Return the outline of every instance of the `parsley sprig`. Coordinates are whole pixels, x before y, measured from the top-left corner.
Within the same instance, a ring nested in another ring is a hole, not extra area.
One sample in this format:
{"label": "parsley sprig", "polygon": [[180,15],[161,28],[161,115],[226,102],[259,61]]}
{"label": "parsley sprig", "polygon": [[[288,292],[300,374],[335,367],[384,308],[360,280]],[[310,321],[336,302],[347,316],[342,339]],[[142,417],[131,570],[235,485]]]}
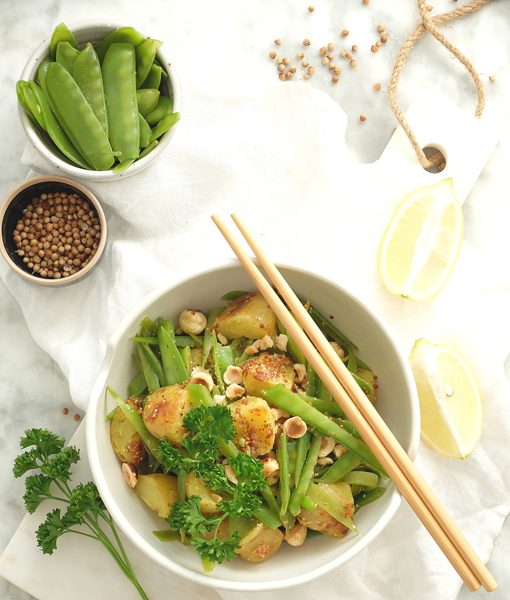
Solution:
{"label": "parsley sprig", "polygon": [[[102,543],[125,575],[134,585],[143,599],[149,600],[138,581],[120,540],[113,521],[104,504],[94,483],[78,484],[72,489],[69,484],[71,480],[71,466],[80,460],[79,450],[73,446],[64,447],[65,440],[45,429],[28,429],[19,444],[23,448],[31,448],[15,458],[13,471],[16,478],[32,470],[39,470],[40,473],[28,476],[25,481],[26,491],[23,497],[27,511],[31,514],[46,500],[60,501],[68,505],[64,514],[59,507],[47,514],[46,519],[39,527],[36,533],[38,545],[44,554],[52,554],[57,547],[57,540],[66,533],[73,533],[94,539]],[[106,523],[110,529],[116,542],[116,547],[100,526]]]}
{"label": "parsley sprig", "polygon": [[186,452],[179,451],[166,441],[161,442],[159,452],[163,467],[168,472],[194,472],[195,476],[204,479],[206,485],[216,492],[222,492],[223,499],[218,508],[223,514],[206,517],[200,512],[200,498],[194,495],[186,501],[173,504],[168,520],[173,530],[182,530],[192,537],[191,543],[204,561],[221,564],[225,560],[231,560],[240,546],[241,537],[235,531],[225,540],[218,539],[218,532],[222,521],[228,517],[252,516],[254,510],[261,506],[260,496],[256,494],[266,486],[261,463],[254,458],[241,452],[227,460],[237,476],[238,482],[235,486],[230,483],[219,460],[218,438],[222,438],[226,442],[233,440],[235,433],[231,411],[226,406],[201,406],[187,413],[182,422],[188,432],[182,443]]}

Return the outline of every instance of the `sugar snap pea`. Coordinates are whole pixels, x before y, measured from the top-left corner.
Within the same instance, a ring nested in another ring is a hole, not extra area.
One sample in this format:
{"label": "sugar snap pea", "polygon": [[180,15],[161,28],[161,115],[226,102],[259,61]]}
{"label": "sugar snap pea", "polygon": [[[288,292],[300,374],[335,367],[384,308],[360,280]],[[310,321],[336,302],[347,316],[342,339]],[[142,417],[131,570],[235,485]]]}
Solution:
{"label": "sugar snap pea", "polygon": [[146,148],[150,143],[150,139],[152,135],[152,131],[149,125],[142,115],[138,113],[140,133],[140,148]]}
{"label": "sugar snap pea", "polygon": [[98,170],[106,170],[112,166],[114,158],[110,145],[102,127],[80,89],[70,74],[59,63],[51,63],[47,71],[45,81],[49,97],[56,108],[57,113],[56,118],[61,118],[67,128],[71,132],[79,147],[93,167]]}
{"label": "sugar snap pea", "polygon": [[339,458],[327,471],[321,478],[322,483],[331,484],[336,482],[349,473],[355,468],[361,464],[361,460],[356,456],[350,452],[348,452]]}
{"label": "sugar snap pea", "polygon": [[159,100],[160,94],[159,90],[153,89],[139,89],[136,93],[136,97],[138,106],[138,110],[144,118],[150,114],[156,107]]}
{"label": "sugar snap pea", "polygon": [[173,113],[164,118],[153,130],[153,134],[151,138],[151,142],[158,138],[162,135],[167,131],[180,120],[180,113]]}
{"label": "sugar snap pea", "polygon": [[300,511],[302,503],[313,475],[314,467],[317,460],[323,436],[319,435],[313,437],[305,464],[302,471],[298,485],[295,488],[290,499],[289,505],[289,509],[292,514],[296,516]]}
{"label": "sugar snap pea", "polygon": [[142,44],[145,40],[144,36],[131,27],[124,27],[110,33],[97,47],[96,51],[100,61],[102,63],[108,50],[113,43],[127,43],[132,44],[135,48]]}
{"label": "sugar snap pea", "polygon": [[147,115],[146,120],[151,127],[158,124],[161,121],[167,116],[173,112],[173,100],[166,96],[160,95],[157,106],[152,112]]}
{"label": "sugar snap pea", "polygon": [[295,471],[294,475],[295,477],[295,486],[298,485],[308,452],[311,436],[311,431],[307,430],[303,436],[298,439],[297,451]]}
{"label": "sugar snap pea", "polygon": [[354,498],[355,514],[361,507],[373,502],[381,497],[385,492],[387,488],[379,487],[370,491],[362,492],[355,496]]}
{"label": "sugar snap pea", "polygon": [[285,433],[282,433],[279,439],[277,453],[277,457],[280,473],[280,494],[281,498],[280,517],[283,520],[289,506],[290,492],[289,457],[287,447],[287,437]]}
{"label": "sugar snap pea", "polygon": [[157,331],[162,362],[165,378],[166,385],[183,384],[188,377],[184,363],[174,341],[168,332],[168,328],[163,325],[158,325],[158,331]]}
{"label": "sugar snap pea", "polygon": [[52,35],[50,43],[50,51],[51,57],[54,61],[56,58],[58,44],[61,42],[68,42],[71,46],[77,50],[79,50],[79,47],[73,35],[63,22],[57,25]]}
{"label": "sugar snap pea", "polygon": [[66,41],[67,42],[59,42],[57,46],[56,58],[56,62],[60,64],[73,76],[74,63],[79,53],[77,49],[73,47],[70,43]]}
{"label": "sugar snap pea", "polygon": [[116,156],[121,163],[131,159],[136,159],[139,154],[139,125],[137,101],[136,97],[135,52],[132,44],[124,43],[114,43],[109,48],[104,59],[102,67],[104,88],[110,141]]}
{"label": "sugar snap pea", "polygon": [[338,521],[353,531],[358,533],[357,529],[349,516],[346,516],[345,509],[342,503],[328,493],[324,487],[310,482],[308,487],[307,494],[313,501],[332,516]]}
{"label": "sugar snap pea", "polygon": [[151,67],[148,75],[141,87],[147,89],[159,89],[161,82],[162,75],[163,69],[159,66],[154,63]]}
{"label": "sugar snap pea", "polygon": [[156,40],[149,39],[136,48],[136,87],[140,88],[148,76],[154,61],[157,49],[160,47],[162,43]]}
{"label": "sugar snap pea", "polygon": [[152,151],[155,146],[159,144],[158,140],[155,140],[149,144],[140,154],[138,158],[139,161],[142,157],[143,158]]}
{"label": "sugar snap pea", "polygon": [[89,42],[84,49],[78,55],[74,63],[73,72],[73,77],[83,93],[106,134],[108,137],[108,127],[105,100],[100,62],[96,52]]}
{"label": "sugar snap pea", "polygon": [[181,357],[185,367],[187,375],[187,378],[189,378],[192,368],[192,361],[191,350],[189,346],[185,346],[180,352]]}
{"label": "sugar snap pea", "polygon": [[132,397],[138,398],[147,387],[147,384],[143,373],[139,373],[130,383],[128,387]]}
{"label": "sugar snap pea", "polygon": [[201,366],[204,367],[206,363],[210,353],[212,346],[212,328],[214,325],[217,318],[224,312],[225,308],[223,307],[219,307],[212,309],[208,317],[206,326],[204,334],[204,350],[202,359]]}
{"label": "sugar snap pea", "polygon": [[152,363],[146,351],[147,346],[143,344],[137,343],[137,346],[142,367],[143,373],[145,377],[149,391],[151,394],[155,391],[160,388],[162,384],[160,381]]}

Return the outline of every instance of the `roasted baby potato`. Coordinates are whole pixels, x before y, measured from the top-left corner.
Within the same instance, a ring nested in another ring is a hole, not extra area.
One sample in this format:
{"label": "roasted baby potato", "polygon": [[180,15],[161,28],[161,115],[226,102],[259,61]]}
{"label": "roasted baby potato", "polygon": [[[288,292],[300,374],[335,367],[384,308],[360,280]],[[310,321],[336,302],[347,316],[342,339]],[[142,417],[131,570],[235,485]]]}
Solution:
{"label": "roasted baby potato", "polygon": [[280,547],[284,539],[283,533],[278,529],[272,530],[266,525],[259,522],[247,535],[242,538],[240,549],[235,550],[236,554],[245,561],[256,563],[265,561],[275,554]]}
{"label": "roasted baby potato", "polygon": [[232,413],[236,434],[233,442],[237,448],[243,451],[249,450],[252,456],[260,456],[268,453],[274,445],[276,428],[274,419],[270,411],[268,403],[263,399],[250,396],[246,396],[228,406]]}
{"label": "roasted baby potato", "polygon": [[217,320],[213,328],[219,333],[230,339],[243,336],[249,338],[262,339],[265,335],[269,335],[272,339],[275,336],[277,329],[276,315],[259,292],[249,292],[236,300],[227,308]]}
{"label": "roasted baby potato", "polygon": [[146,404],[143,410],[143,418],[146,426],[150,433],[159,439],[167,439],[171,445],[181,446],[184,432],[182,421],[187,412],[192,409],[191,401],[187,390],[179,385],[174,385],[158,389],[148,396]]}
{"label": "roasted baby potato", "polygon": [[364,369],[358,369],[357,374],[360,378],[367,382],[371,384],[374,389],[372,394],[367,395],[367,398],[374,404],[376,397],[375,386],[374,388],[375,381],[374,376],[372,372]]}
{"label": "roasted baby potato", "polygon": [[135,465],[139,465],[146,457],[146,452],[141,438],[134,427],[119,407],[111,422],[110,435],[110,439],[114,452],[122,462],[126,462]]}
{"label": "roasted baby potato", "polygon": [[162,518],[167,519],[173,503],[178,501],[178,488],[177,477],[165,474],[156,473],[147,475],[139,475],[138,480],[134,489],[135,493],[141,497],[144,502]]}
{"label": "roasted baby potato", "polygon": [[288,357],[283,355],[263,353],[247,361],[242,365],[243,373],[243,384],[248,394],[260,397],[262,390],[267,390],[279,384],[291,389],[294,381],[294,368],[292,360]]}
{"label": "roasted baby potato", "polygon": [[[300,524],[304,525],[309,528],[323,533],[331,537],[338,538],[344,537],[349,530],[347,527],[338,521],[322,508],[317,505],[314,509],[310,510],[302,508],[297,518]],[[343,504],[345,513],[352,518],[354,511],[354,507],[353,498],[350,485],[342,482],[331,484],[327,484],[319,483],[318,485],[323,489],[337,501]]]}
{"label": "roasted baby potato", "polygon": [[212,514],[219,511],[217,504],[222,501],[222,498],[213,492],[210,488],[205,486],[204,480],[196,477],[193,472],[190,472],[186,479],[186,494],[189,499],[192,496],[198,496],[201,498],[200,507],[200,511],[204,514]]}

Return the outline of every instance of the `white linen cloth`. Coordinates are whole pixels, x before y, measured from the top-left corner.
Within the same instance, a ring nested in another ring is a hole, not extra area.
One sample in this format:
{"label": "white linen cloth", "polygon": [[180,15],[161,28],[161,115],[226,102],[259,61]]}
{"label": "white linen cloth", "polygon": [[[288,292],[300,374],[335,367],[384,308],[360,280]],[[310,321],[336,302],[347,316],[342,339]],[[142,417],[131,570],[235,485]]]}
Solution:
{"label": "white linen cloth", "polygon": [[[102,203],[108,222],[108,243],[102,263],[86,281],[64,289],[47,289],[27,283],[1,262],[0,276],[18,299],[35,340],[58,362],[69,381],[74,402],[83,409],[104,355],[106,340],[124,315],[151,290],[199,266],[203,267],[233,255],[209,217],[216,211],[224,217],[237,209],[275,261],[294,262],[338,280],[373,304],[390,323],[407,354],[418,338],[457,346],[474,369],[484,399],[485,421],[482,438],[474,455],[464,461],[446,460],[422,444],[417,466],[485,562],[510,507],[509,478],[510,394],[502,368],[510,349],[510,273],[505,262],[510,253],[509,219],[510,207],[504,200],[505,192],[486,181],[483,195],[475,187],[464,206],[465,224],[464,244],[454,272],[445,289],[433,300],[418,304],[388,294],[377,274],[377,249],[388,221],[402,199],[416,187],[398,161],[393,164],[351,165],[344,142],[346,118],[339,106],[325,94],[301,83],[290,86],[276,84],[256,88],[239,96],[234,89],[214,97],[199,87],[185,91],[182,120],[173,141],[159,160],[140,175],[119,182],[86,184]],[[253,594],[254,600],[310,600],[318,597],[352,600],[371,598],[379,600],[454,600],[462,583],[405,502],[390,525],[374,543],[351,562],[317,581],[285,591]],[[38,172],[51,172],[47,164],[27,146],[22,162]],[[502,167],[496,158],[488,163],[483,175]],[[224,600],[240,600],[241,594],[219,591]]]}

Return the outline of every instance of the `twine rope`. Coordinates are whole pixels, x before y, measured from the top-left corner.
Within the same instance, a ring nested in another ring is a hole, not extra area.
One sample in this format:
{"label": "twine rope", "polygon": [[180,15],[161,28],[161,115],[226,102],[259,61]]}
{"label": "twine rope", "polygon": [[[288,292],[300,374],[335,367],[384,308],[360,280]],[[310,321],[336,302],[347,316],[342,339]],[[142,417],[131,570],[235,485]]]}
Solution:
{"label": "twine rope", "polygon": [[418,6],[422,22],[408,35],[398,53],[395,61],[391,78],[388,87],[388,93],[390,105],[397,119],[407,136],[417,156],[422,167],[426,169],[436,165],[445,159],[440,152],[428,159],[425,155],[417,139],[398,104],[397,95],[397,89],[401,74],[409,53],[414,44],[428,31],[444,46],[465,66],[472,77],[477,88],[478,100],[475,116],[481,118],[485,105],[485,96],[483,83],[478,73],[467,57],[438,30],[437,26],[475,12],[491,0],[474,0],[463,6],[443,14],[432,17],[427,12],[425,0],[418,0]]}

